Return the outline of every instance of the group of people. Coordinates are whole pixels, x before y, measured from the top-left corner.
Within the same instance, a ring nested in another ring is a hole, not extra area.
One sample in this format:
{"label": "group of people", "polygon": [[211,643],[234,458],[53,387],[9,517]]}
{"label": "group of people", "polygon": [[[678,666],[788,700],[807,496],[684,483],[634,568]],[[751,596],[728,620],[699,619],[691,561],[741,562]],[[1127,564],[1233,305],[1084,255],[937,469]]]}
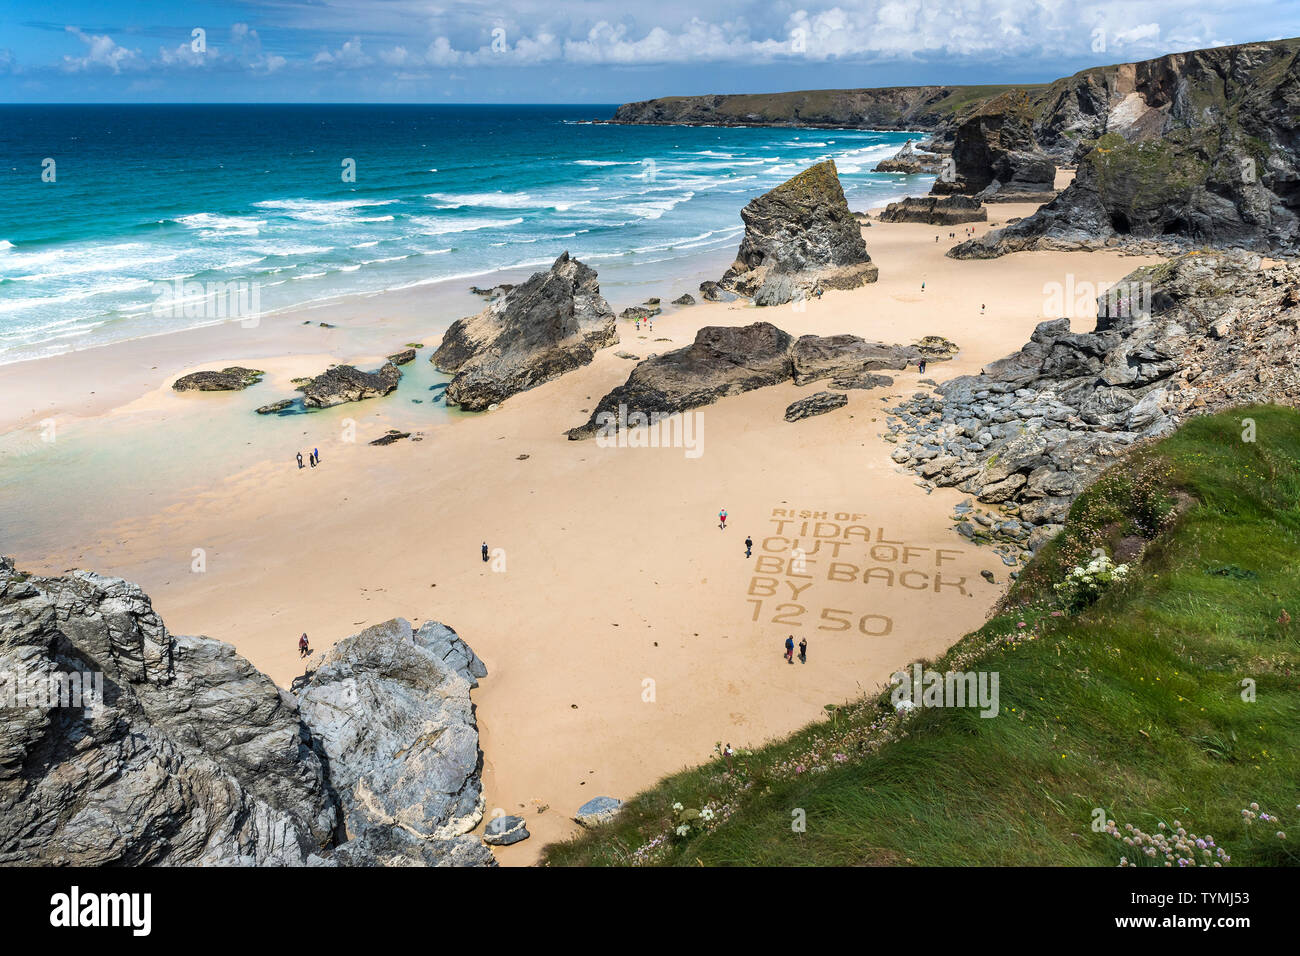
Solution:
{"label": "group of people", "polygon": [[636,330],[640,332],[643,320],[648,331],[653,331],[653,323],[651,318],[648,317],[644,319],[638,318],[635,320],[636,326]]}
{"label": "group of people", "polygon": [[[792,635],[787,637],[785,644],[785,658],[789,664],[793,664],[794,652],[796,646]],[[801,638],[798,644],[799,656],[800,663],[806,663],[807,642],[806,638]]]}
{"label": "group of people", "polygon": [[[314,448],[309,454],[310,467],[314,468],[319,464],[320,460],[318,448]],[[296,455],[297,466],[300,470],[305,467],[302,454],[299,451]]]}

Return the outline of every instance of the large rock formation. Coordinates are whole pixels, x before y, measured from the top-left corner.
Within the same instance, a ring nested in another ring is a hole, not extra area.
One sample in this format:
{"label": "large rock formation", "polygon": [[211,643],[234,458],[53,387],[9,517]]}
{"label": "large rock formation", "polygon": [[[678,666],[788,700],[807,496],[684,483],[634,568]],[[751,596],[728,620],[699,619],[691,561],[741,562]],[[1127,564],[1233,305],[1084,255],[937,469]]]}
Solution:
{"label": "large rock formation", "polygon": [[889,204],[879,217],[882,222],[905,222],[935,225],[951,225],[979,221],[988,221],[987,211],[979,199],[971,196],[956,194],[943,197],[932,196],[920,197],[909,197],[897,202]]}
{"label": "large rock formation", "polygon": [[303,394],[303,403],[305,407],[322,408],[386,395],[396,389],[402,376],[401,370],[388,361],[374,373],[362,372],[349,364],[333,366],[297,387]]}
{"label": "large rock formation", "polygon": [[238,367],[228,367],[219,371],[199,371],[182,376],[173,383],[172,388],[177,392],[192,391],[237,391],[258,383],[264,375],[263,371]]}
{"label": "large rock formation", "polygon": [[913,147],[913,142],[910,138],[894,156],[883,160],[874,168],[873,172],[889,172],[909,174],[936,174],[940,172],[943,164],[943,158],[932,153],[920,153]]}
{"label": "large rock formation", "polygon": [[954,177],[948,178],[941,176],[931,189],[936,196],[959,193],[977,196],[985,202],[1015,201],[1028,202],[1045,202],[1055,197],[1054,184],[1056,168],[1054,162],[1038,148],[1033,131],[1035,103],[1025,91],[1009,91],[984,104],[982,108],[959,126],[956,132],[952,154]]}
{"label": "large rock formation", "polygon": [[878,271],[866,251],[859,224],[848,208],[833,159],[813,166],[747,204],[740,213],[746,230],[735,261],[718,283],[725,288],[752,298],[757,306],[787,303],[822,289],[850,289],[877,280]]}
{"label": "large rock formation", "polygon": [[899,444],[893,459],[919,472],[929,484],[959,488],[1002,510],[1008,538],[1030,544],[1037,528],[1057,529],[1077,492],[1134,443],[1168,434],[1187,416],[1218,411],[1239,403],[1300,403],[1300,368],[1292,360],[1300,346],[1300,262],[1262,270],[1258,257],[1237,253],[1216,255],[1190,254],[1160,265],[1136,270],[1103,297],[1095,329],[1076,334],[1066,318],[1041,323],[1021,351],[989,365],[980,375],[958,377],[893,409],[889,437]]}
{"label": "large rock formation", "polygon": [[1027,249],[1090,249],[1105,245],[1136,245],[1142,252],[1154,242],[1186,248],[1204,244],[1294,254],[1300,241],[1300,168],[1295,131],[1300,92],[1300,40],[1288,40],[1209,49],[1090,71],[1054,84],[1042,100],[1036,125],[1038,140],[1057,153],[1072,155],[1079,167],[1074,181],[1054,202],[1021,222],[958,246],[948,254],[961,258],[984,258]]}
{"label": "large rock formation", "polygon": [[[486,850],[473,837],[461,836],[471,794],[477,792],[477,769],[449,804],[447,783],[463,770],[473,716],[461,668],[468,649],[433,625],[413,652],[391,646],[404,636],[399,621],[368,642],[356,637],[370,656],[337,649],[329,655],[336,675],[347,659],[355,700],[333,699],[340,710],[318,718],[326,730],[346,721],[352,728],[353,744],[331,753],[292,694],[277,687],[226,644],[205,638],[172,636],[136,585],[81,570],[59,578],[28,576],[0,557],[0,673],[5,684],[0,713],[0,863],[59,865],[266,865],[491,862]],[[414,751],[442,732],[460,742],[447,770],[428,757],[407,766],[428,772],[424,781],[411,772],[393,787],[392,761],[382,759],[402,740]],[[426,825],[430,839],[405,827],[409,814],[386,812],[405,798],[444,810],[449,831]],[[368,780],[379,781],[395,795],[385,804],[358,811],[350,796]],[[79,697],[67,691],[84,673],[97,692]],[[382,665],[399,656],[411,669],[394,677]],[[362,839],[348,840],[348,831],[359,818]],[[310,706],[315,709],[323,692],[310,692]],[[62,685],[63,699],[44,691]],[[417,797],[423,781],[430,797]]]}
{"label": "large rock formation", "polygon": [[430,359],[439,370],[455,375],[446,390],[447,403],[474,411],[483,410],[517,393],[532,388],[591,362],[597,350],[619,343],[614,314],[600,292],[596,272],[564,252],[547,271],[537,272],[523,284],[511,288],[477,315],[455,321]]}
{"label": "large rock formation", "polygon": [[612,390],[600,400],[587,423],[567,432],[571,441],[592,436],[603,428],[618,430],[628,426],[628,417],[639,414],[651,421],[712,403],[724,397],[791,380],[802,385],[831,377],[839,387],[872,387],[876,383],[863,380],[873,369],[901,369],[921,358],[922,352],[914,346],[894,346],[868,342],[854,335],[792,337],[770,323],[760,322],[744,327],[707,327],[700,329],[694,342],[689,346],[643,360],[634,367],[626,383]]}

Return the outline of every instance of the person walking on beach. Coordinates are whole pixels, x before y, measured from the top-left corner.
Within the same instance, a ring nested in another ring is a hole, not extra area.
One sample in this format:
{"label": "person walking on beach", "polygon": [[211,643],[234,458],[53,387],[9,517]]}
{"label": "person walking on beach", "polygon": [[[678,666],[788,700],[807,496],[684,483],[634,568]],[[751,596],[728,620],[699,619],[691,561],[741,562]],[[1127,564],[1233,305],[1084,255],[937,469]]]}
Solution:
{"label": "person walking on beach", "polygon": [[745,540],[746,552],[746,558],[750,557],[752,553],[752,546],[753,542],[751,537],[747,536]]}
{"label": "person walking on beach", "polygon": [[798,646],[799,648],[799,656],[800,662],[806,664],[806,660],[807,642],[806,638],[801,638]]}
{"label": "person walking on beach", "polygon": [[481,547],[481,553],[483,562],[487,562],[489,559],[489,551],[488,546],[484,540]]}
{"label": "person walking on beach", "polygon": [[925,283],[926,282],[922,281],[921,286],[921,291],[924,292],[925,290]]}
{"label": "person walking on beach", "polygon": [[926,367],[926,360],[923,356],[918,362],[918,373],[922,375],[925,373]]}
{"label": "person walking on beach", "polygon": [[725,530],[725,522],[727,517],[727,513],[724,507],[719,513],[719,526],[721,530]]}
{"label": "person walking on beach", "polygon": [[298,469],[302,470],[304,466],[303,462],[303,458],[300,451],[296,453],[296,458]]}
{"label": "person walking on beach", "polygon": [[300,638],[298,644],[300,656],[300,659],[309,656],[311,652],[307,635],[304,632]]}
{"label": "person walking on beach", "polygon": [[321,459],[318,448],[314,448],[313,452],[315,459],[318,464],[320,463]]}
{"label": "person walking on beach", "polygon": [[794,646],[793,635],[789,635],[785,643],[785,658],[789,664],[793,663]]}
{"label": "person walking on beach", "polygon": [[311,468],[315,468],[317,464],[317,459],[314,450],[309,456],[309,460]]}

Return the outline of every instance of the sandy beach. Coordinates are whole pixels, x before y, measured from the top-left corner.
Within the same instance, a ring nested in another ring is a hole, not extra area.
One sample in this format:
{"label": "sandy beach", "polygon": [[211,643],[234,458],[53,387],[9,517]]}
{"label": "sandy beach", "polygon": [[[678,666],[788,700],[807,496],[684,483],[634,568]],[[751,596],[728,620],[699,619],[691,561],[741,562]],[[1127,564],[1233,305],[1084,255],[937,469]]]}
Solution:
{"label": "sandy beach", "polygon": [[[483,306],[464,289],[372,296],[278,317],[254,329],[218,326],[0,367],[0,448],[6,451],[0,548],[26,570],[49,574],[80,566],[140,583],[171,630],[226,640],[284,687],[302,670],[295,643],[304,630],[318,649],[392,616],[447,622],[481,655],[490,672],[474,695],[482,737],[486,810],[525,816],[532,839],[494,852],[503,865],[533,864],[544,844],[574,833],[573,812],[594,795],[628,797],[663,775],[707,759],[716,743],[750,746],[818,719],[826,705],[872,690],[908,660],[936,655],[985,618],[1012,569],[954,534],[949,515],[963,493],[924,490],[895,466],[883,437],[885,409],[922,386],[915,368],[897,374],[894,387],[851,392],[846,409],[792,424],[781,417],[787,404],[824,386],[775,385],[704,407],[698,457],[681,448],[610,448],[564,436],[634,365],[617,352],[643,357],[689,344],[700,327],[770,321],[793,335],[849,333],[890,343],[942,335],[961,346],[956,360],[926,370],[936,382],[970,372],[1020,347],[1045,314],[1048,285],[1105,287],[1151,259],[1108,254],[1023,253],[985,262],[947,259],[965,228],[871,222],[863,233],[881,279],[859,290],[827,293],[802,309],[711,303],[665,312],[649,332],[620,320],[621,342],[584,367],[477,416],[447,413],[422,397],[434,377],[427,359],[448,323]],[[370,368],[409,341],[425,345],[397,394],[303,416],[270,420],[251,408],[292,393],[291,379],[342,361]],[[267,380],[240,394],[175,394],[169,384],[186,371],[239,364],[264,369]],[[413,431],[421,440],[374,448],[365,443],[390,427]],[[1035,207],[994,204],[977,234]],[[782,660],[786,635],[808,639],[807,664]],[[321,467],[298,470],[293,455],[320,448]],[[1080,312],[1075,329],[1092,329],[1092,318]],[[657,292],[667,302],[686,288]],[[58,440],[41,441],[52,421]],[[479,560],[484,540],[495,559]]]}

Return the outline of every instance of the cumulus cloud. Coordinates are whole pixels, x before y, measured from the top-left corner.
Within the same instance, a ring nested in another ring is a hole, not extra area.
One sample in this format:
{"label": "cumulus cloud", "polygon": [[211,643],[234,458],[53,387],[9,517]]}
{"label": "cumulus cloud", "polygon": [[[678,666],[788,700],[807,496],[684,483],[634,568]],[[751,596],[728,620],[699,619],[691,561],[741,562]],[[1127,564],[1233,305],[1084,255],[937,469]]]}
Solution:
{"label": "cumulus cloud", "polygon": [[124,69],[141,63],[140,50],[133,50],[119,45],[107,35],[88,35],[76,26],[67,26],[66,31],[79,39],[86,47],[85,55],[80,57],[65,55],[63,59],[64,68],[72,72],[100,68],[108,69],[113,73],[119,73]]}

